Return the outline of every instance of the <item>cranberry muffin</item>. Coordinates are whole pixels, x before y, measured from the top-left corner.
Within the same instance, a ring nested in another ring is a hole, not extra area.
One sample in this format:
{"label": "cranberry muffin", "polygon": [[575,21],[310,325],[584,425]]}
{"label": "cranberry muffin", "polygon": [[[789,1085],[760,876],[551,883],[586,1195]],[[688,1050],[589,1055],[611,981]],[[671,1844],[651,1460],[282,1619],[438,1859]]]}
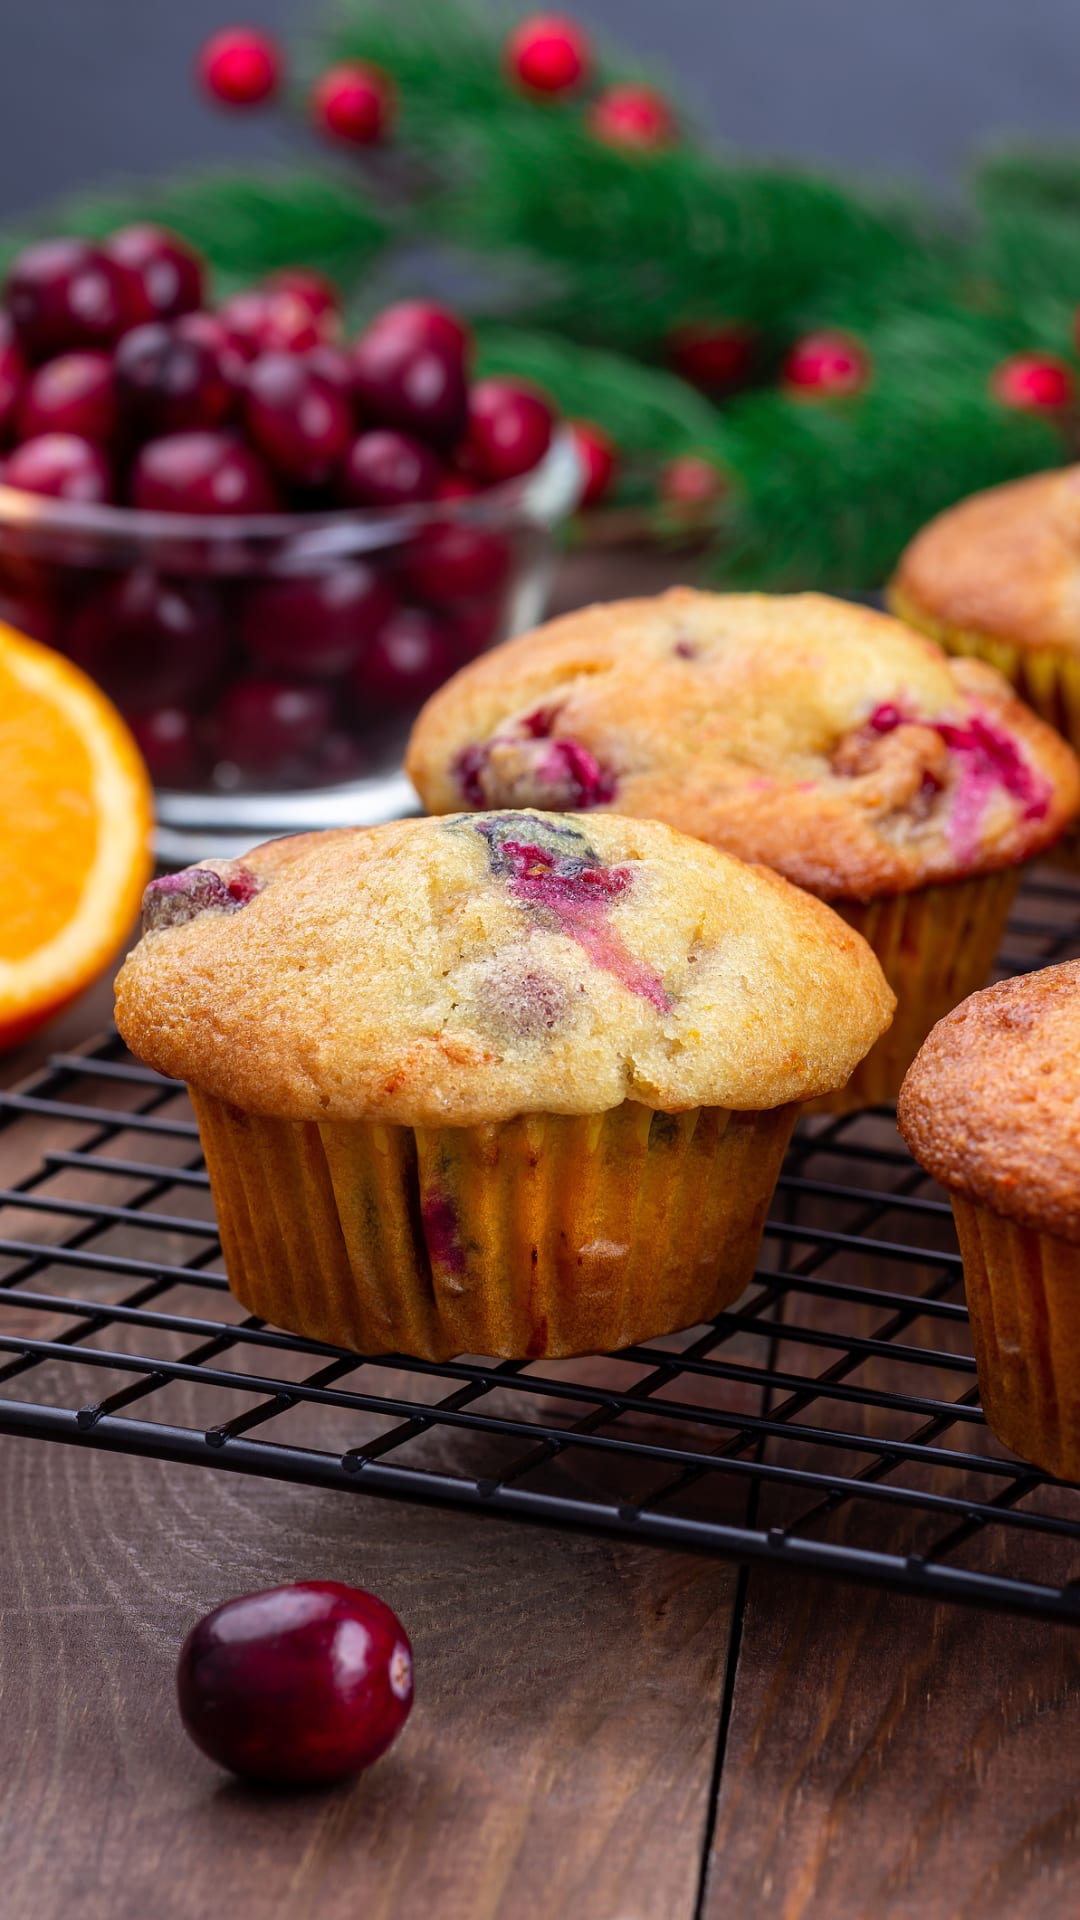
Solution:
{"label": "cranberry muffin", "polygon": [[615,1348],[712,1318],[750,1279],[764,1218],[799,1102],[840,1086],[889,1021],[894,999],[869,948],[835,913],[777,878],[651,822],[518,812],[488,813],[302,836],[152,883],[145,897],[145,933],[117,980],[117,1023],[133,1051],[159,1071],[188,1081],[202,1135],[231,1287],[251,1312],[334,1345],[441,1359],[463,1351],[526,1358]]}
{"label": "cranberry muffin", "polygon": [[988,1422],[1000,1439],[1020,1456],[1066,1478],[1080,1480],[1080,962],[1073,961],[1026,976],[1009,979],[972,996],[934,1028],[904,1082],[898,1109],[899,1126],[916,1158],[950,1193],[960,1243],[982,1401]]}
{"label": "cranberry muffin", "polygon": [[557,620],[471,664],[428,701],[413,731],[405,764],[427,808],[438,813],[470,805],[561,806],[655,818],[748,860],[764,863],[831,903],[871,943],[900,1002],[894,1026],[831,1105],[854,1106],[894,1100],[904,1072],[934,1021],[987,978],[1022,863],[1057,841],[1080,802],[1080,769],[1070,749],[983,662],[949,659],[940,648],[888,616],[821,596],[714,595],[679,589],[654,599],[597,606]]}

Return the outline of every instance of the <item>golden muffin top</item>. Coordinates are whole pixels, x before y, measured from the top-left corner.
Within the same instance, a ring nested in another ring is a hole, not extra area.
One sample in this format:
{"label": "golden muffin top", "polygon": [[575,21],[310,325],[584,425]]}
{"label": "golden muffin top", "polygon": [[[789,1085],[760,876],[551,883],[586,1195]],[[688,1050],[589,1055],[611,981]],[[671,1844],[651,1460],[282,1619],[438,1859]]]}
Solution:
{"label": "golden muffin top", "polygon": [[434,813],[504,805],[611,810],[661,821],[748,860],[761,861],[825,898],[869,898],[1014,864],[1056,840],[1080,803],[1080,768],[1068,745],[1019,701],[1000,674],[976,661],[950,660],[936,645],[886,615],[818,595],[719,595],[676,589],[656,598],[593,607],[556,620],[471,663],[428,701],[413,730],[405,765],[425,804]]}
{"label": "golden muffin top", "polygon": [[902,555],[889,594],[896,613],[918,624],[1003,640],[1024,649],[1048,647],[1080,653],[1080,466],[1033,475],[980,492],[940,514],[918,533]]}
{"label": "golden muffin top", "polygon": [[1030,974],[1008,979],[971,996],[935,1026],[905,1078],[898,1109],[899,1127],[919,1163],[946,1186],[1022,1224],[1080,1242],[1080,963],[1074,960]]}
{"label": "golden muffin top", "polygon": [[151,883],[144,900],[144,934],[117,981],[117,1022],[126,1041],[150,1065],[255,1113],[301,1120],[364,1120],[413,1125],[473,1125],[532,1111],[592,1114],[631,1100],[668,1112],[708,1105],[756,1111],[839,1088],[890,1020],[895,1000],[868,945],[829,909],[781,880],[650,821],[503,811],[304,835],[257,848],[242,862],[217,862]]}

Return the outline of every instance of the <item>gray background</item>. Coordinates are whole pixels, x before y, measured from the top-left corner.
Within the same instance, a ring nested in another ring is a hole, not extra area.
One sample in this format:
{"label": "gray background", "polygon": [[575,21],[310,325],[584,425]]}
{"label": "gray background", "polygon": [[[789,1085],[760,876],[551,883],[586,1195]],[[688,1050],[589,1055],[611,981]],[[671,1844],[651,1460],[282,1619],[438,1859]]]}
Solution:
{"label": "gray background", "polygon": [[[678,75],[686,97],[717,136],[749,150],[808,159],[890,177],[917,174],[945,182],[956,179],[975,143],[1014,134],[1080,137],[1080,5],[1077,0],[571,0],[570,11]],[[0,215],[27,210],[62,192],[202,161],[285,154],[291,142],[271,116],[221,114],[199,100],[189,78],[194,51],[206,33],[238,16],[295,36],[322,6],[318,0],[212,0],[1,0],[0,22]]]}

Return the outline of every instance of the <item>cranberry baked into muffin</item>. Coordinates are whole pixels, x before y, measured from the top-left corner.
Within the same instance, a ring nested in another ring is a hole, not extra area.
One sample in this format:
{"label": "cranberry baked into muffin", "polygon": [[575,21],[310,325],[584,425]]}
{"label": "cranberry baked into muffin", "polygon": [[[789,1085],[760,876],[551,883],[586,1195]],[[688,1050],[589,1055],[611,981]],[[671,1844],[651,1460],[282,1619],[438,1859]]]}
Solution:
{"label": "cranberry baked into muffin", "polygon": [[840,1086],[889,1021],[894,999],[869,948],[836,914],[782,881],[651,822],[491,812],[303,836],[153,883],[145,895],[144,936],[118,977],[117,1020],[126,1041],[150,1065],[188,1082],[201,1129],[231,1286],[250,1311],[305,1334],[362,1351],[398,1351],[436,1359],[464,1351],[524,1358],[613,1348],[712,1318],[750,1279],[765,1214],[799,1102]]}
{"label": "cranberry baked into muffin", "polygon": [[989,972],[1021,864],[1057,840],[1080,802],[1080,770],[1068,746],[1021,703],[1000,675],[978,661],[956,661],[888,616],[820,596],[714,595],[679,589],[654,599],[594,607],[550,623],[471,664],[428,702],[414,728],[405,765],[429,811],[501,805],[606,809],[659,820],[748,860],[764,863],[833,904],[870,941],[900,1002],[895,1025],[832,1105],[853,1106],[894,1099],[904,1072],[929,1028]]}
{"label": "cranberry baked into muffin", "polygon": [[982,1400],[988,1422],[1003,1442],[1023,1457],[1062,1477],[1080,1477],[1080,964],[1074,961],[1006,981],[973,995],[933,1030],[905,1080],[898,1109],[899,1126],[918,1162],[945,1186],[952,1202],[961,1249]]}

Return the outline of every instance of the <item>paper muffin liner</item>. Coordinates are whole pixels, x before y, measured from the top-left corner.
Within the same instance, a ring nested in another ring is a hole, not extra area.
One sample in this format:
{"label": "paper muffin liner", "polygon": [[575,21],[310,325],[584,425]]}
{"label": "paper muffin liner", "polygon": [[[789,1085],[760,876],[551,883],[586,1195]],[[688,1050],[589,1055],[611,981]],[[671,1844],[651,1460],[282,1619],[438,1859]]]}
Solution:
{"label": "paper muffin liner", "polygon": [[975,657],[987,661],[1012,683],[1026,704],[1064,736],[1080,753],[1080,658],[1060,647],[1022,647],[1005,639],[945,623],[924,612],[919,604],[894,587],[889,594],[890,609],[906,624],[928,635],[950,653]]}
{"label": "paper muffin liner", "polygon": [[395,1352],[437,1361],[462,1353],[525,1359],[614,1350],[709,1320],[738,1296],[752,1276],[765,1216],[799,1107],[746,1113],[708,1107],[668,1116],[633,1102],[594,1116],[524,1115],[498,1124],[418,1129],[356,1122],[299,1122],[255,1116],[191,1088],[217,1211],[229,1286],[249,1311],[294,1332],[363,1353]]}
{"label": "paper muffin liner", "polygon": [[964,1276],[982,1403],[990,1429],[1013,1453],[1062,1478],[1080,1481],[1080,1248],[1057,1236],[1026,1228],[956,1193],[950,1193],[963,1261]]}
{"label": "paper muffin liner", "polygon": [[1019,880],[1019,868],[1009,868],[959,881],[939,884],[863,903],[839,900],[829,903],[871,946],[898,1001],[893,1023],[856,1068],[845,1088],[809,1104],[808,1111],[838,1113],[896,1101],[904,1075],[934,1024],[969,994],[984,986],[993,964]]}

